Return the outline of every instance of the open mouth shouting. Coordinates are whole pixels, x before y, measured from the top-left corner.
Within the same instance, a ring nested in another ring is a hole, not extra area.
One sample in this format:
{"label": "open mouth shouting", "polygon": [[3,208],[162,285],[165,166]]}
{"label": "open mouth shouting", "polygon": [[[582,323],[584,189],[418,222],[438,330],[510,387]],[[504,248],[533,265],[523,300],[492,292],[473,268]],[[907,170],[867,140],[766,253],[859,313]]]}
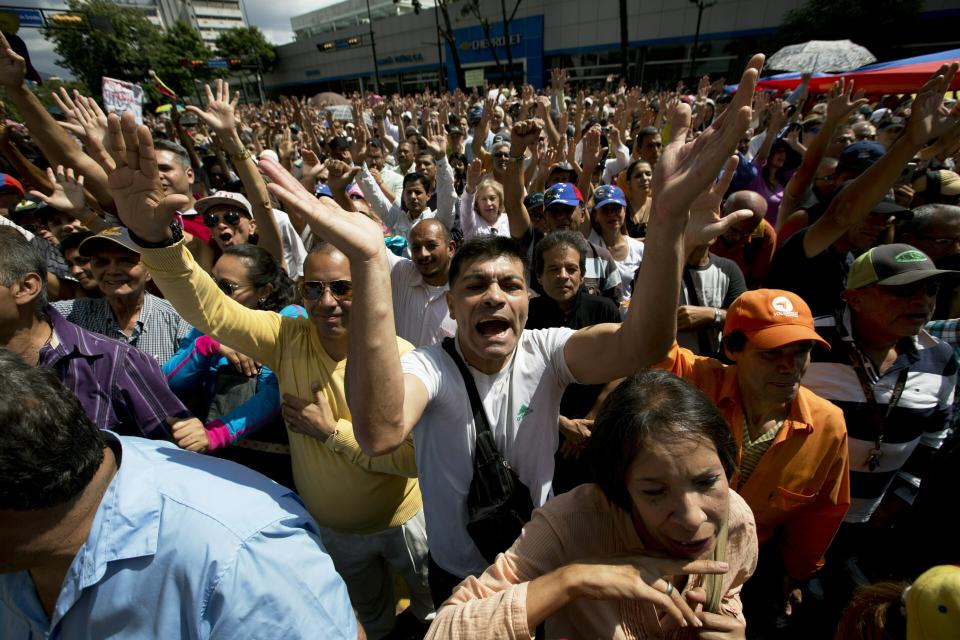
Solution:
{"label": "open mouth shouting", "polygon": [[479,321],[475,326],[479,334],[485,338],[494,340],[506,338],[511,328],[510,324],[507,320],[500,318],[490,318]]}

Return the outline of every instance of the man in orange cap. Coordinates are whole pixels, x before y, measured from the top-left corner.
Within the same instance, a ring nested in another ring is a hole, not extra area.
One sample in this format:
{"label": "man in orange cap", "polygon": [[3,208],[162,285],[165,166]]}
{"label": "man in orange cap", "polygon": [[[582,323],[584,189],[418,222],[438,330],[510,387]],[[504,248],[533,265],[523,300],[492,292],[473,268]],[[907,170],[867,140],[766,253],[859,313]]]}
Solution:
{"label": "man in orange cap", "polygon": [[658,366],[690,381],[714,401],[727,420],[738,447],[738,473],[731,485],[753,509],[761,551],[758,569],[744,589],[753,593],[743,597],[752,631],[772,626],[776,618],[789,615],[801,596],[798,586],[822,566],[824,555],[849,506],[849,469],[846,431],[842,411],[800,385],[815,343],[830,348],[817,334],[808,305],[794,293],[780,290],[762,289],[744,292],[728,309],[723,330],[723,350],[734,363],[728,366],[713,358],[700,357],[674,343],[670,356]]}

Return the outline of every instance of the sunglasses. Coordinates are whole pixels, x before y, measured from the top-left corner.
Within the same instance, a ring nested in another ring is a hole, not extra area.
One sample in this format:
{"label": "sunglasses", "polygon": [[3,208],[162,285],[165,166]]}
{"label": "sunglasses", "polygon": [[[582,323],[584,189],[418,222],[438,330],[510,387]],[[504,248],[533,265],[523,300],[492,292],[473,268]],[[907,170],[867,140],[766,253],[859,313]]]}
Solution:
{"label": "sunglasses", "polygon": [[929,278],[908,284],[891,286],[885,285],[878,285],[878,289],[882,292],[888,295],[899,298],[909,298],[914,296],[922,291],[928,296],[933,297],[937,295],[939,291],[940,283],[938,280]]}
{"label": "sunglasses", "polygon": [[[222,215],[223,222],[231,226],[237,226],[239,223],[241,218],[241,214],[235,211],[228,211]],[[209,213],[204,213],[204,223],[207,228],[214,228],[221,222],[221,216],[216,215]]]}
{"label": "sunglasses", "polygon": [[302,297],[306,300],[311,301],[317,301],[321,299],[325,290],[329,288],[331,294],[338,302],[352,299],[352,282],[348,280],[336,280],[331,282],[315,281],[307,281],[303,283],[300,288]]}
{"label": "sunglasses", "polygon": [[505,152],[500,152],[493,154],[494,157],[500,159],[508,158],[510,157],[509,153]]}
{"label": "sunglasses", "polygon": [[253,285],[242,285],[228,282],[221,280],[214,279],[215,284],[222,292],[231,297],[241,288],[247,287]]}

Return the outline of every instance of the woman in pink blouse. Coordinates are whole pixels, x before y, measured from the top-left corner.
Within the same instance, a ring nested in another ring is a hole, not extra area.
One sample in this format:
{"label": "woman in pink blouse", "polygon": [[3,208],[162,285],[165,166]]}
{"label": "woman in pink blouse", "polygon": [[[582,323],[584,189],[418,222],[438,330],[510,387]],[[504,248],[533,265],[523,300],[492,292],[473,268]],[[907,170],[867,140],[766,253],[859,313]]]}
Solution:
{"label": "woman in pink blouse", "polygon": [[756,566],[757,540],[753,516],[747,504],[727,486],[735,467],[735,447],[726,421],[708,398],[687,383],[664,371],[650,370],[629,377],[608,397],[595,421],[588,452],[598,483],[585,485],[553,499],[535,512],[516,543],[479,577],[466,578],[438,612],[427,638],[531,638],[537,626],[545,621],[547,638],[622,639],[693,637],[729,640],[745,638],[739,591]]}

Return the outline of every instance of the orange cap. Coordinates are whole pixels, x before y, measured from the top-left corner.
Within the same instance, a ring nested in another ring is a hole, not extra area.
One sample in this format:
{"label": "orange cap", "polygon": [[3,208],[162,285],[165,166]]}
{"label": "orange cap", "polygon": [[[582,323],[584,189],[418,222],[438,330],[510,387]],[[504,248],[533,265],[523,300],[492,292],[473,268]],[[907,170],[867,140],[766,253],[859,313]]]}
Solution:
{"label": "orange cap", "polygon": [[760,289],[745,292],[728,308],[723,331],[725,336],[739,330],[759,349],[775,349],[787,344],[800,341],[812,340],[829,350],[830,345],[815,332],[812,314],[807,304],[797,295],[789,291],[770,289]]}

